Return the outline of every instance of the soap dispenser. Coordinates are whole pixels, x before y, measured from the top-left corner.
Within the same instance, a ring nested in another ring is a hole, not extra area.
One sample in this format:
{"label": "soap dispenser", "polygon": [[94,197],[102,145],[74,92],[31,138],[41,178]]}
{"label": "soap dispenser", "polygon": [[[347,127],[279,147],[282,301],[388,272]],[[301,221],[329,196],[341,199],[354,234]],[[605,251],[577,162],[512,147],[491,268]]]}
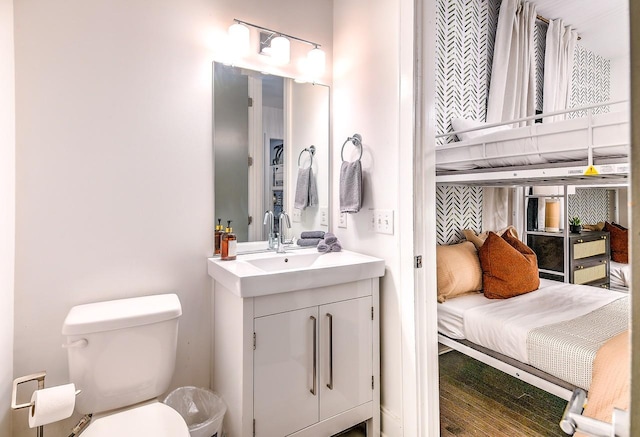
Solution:
{"label": "soap dispenser", "polygon": [[236,260],[237,242],[237,238],[233,231],[231,227],[231,219],[227,223],[227,227],[221,237],[221,260]]}
{"label": "soap dispenser", "polygon": [[221,220],[222,219],[218,218],[218,223],[215,227],[214,240],[214,255],[219,255],[221,251],[221,237],[223,233],[223,225],[221,224]]}

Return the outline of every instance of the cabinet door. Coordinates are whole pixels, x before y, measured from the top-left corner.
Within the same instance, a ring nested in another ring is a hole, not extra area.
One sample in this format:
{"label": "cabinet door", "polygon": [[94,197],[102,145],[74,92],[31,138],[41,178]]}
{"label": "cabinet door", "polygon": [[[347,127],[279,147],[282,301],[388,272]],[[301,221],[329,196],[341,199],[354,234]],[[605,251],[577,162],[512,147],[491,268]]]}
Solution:
{"label": "cabinet door", "polygon": [[287,435],[317,422],[319,403],[317,380],[318,352],[317,338],[318,330],[318,308],[314,307],[257,318],[253,322],[257,341],[254,353],[254,413],[256,436],[270,437]]}
{"label": "cabinet door", "polygon": [[372,366],[373,361],[372,330],[373,323],[371,314],[372,302],[371,296],[324,305],[319,308],[320,330],[320,421],[372,400],[373,393],[372,386]]}

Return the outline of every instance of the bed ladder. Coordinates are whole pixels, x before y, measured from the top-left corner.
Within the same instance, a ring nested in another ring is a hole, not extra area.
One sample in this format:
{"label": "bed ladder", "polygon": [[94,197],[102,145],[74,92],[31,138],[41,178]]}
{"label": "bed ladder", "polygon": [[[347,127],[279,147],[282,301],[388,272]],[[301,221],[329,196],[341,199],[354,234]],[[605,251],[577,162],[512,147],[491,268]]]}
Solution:
{"label": "bed ladder", "polygon": [[574,392],[565,409],[560,425],[561,429],[568,435],[573,435],[577,431],[590,436],[597,437],[630,437],[630,423],[628,411],[625,411],[613,408],[612,423],[608,423],[591,418],[582,415],[583,410],[587,396],[584,390],[577,388]]}

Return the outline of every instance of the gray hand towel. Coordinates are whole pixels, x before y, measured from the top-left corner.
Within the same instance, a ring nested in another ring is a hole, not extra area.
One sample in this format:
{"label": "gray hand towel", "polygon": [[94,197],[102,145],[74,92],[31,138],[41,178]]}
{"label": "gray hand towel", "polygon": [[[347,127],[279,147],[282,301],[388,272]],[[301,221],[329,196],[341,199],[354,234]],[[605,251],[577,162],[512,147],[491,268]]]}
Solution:
{"label": "gray hand towel", "polygon": [[320,238],[301,238],[297,240],[297,245],[303,247],[312,247],[317,246],[320,241],[321,243],[322,239]]}
{"label": "gray hand towel", "polygon": [[330,245],[338,241],[337,237],[332,233],[328,232],[327,232],[324,237],[324,242],[329,245]]}
{"label": "gray hand towel", "polygon": [[320,241],[317,246],[317,248],[318,252],[325,253],[326,253],[330,252],[330,248],[327,244],[322,241]]}
{"label": "gray hand towel", "polygon": [[357,161],[351,162],[343,161],[341,166],[340,175],[340,186],[339,190],[340,202],[340,213],[356,213],[361,209],[362,189],[362,172],[360,160]]}
{"label": "gray hand towel", "polygon": [[302,231],[300,237],[301,238],[303,239],[308,238],[319,238],[321,239],[325,237],[325,232],[323,231]]}
{"label": "gray hand towel", "polygon": [[331,252],[338,252],[342,250],[342,247],[339,241],[337,241],[329,245],[329,248]]}
{"label": "gray hand towel", "polygon": [[299,168],[297,177],[295,198],[294,199],[294,208],[301,210],[303,210],[308,206],[316,206],[318,203],[318,196],[316,182],[311,167]]}

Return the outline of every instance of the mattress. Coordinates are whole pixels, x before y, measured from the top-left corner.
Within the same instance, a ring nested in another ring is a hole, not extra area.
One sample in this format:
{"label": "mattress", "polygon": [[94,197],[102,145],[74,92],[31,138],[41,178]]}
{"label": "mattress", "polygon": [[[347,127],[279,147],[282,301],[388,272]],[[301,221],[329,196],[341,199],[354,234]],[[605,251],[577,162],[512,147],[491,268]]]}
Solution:
{"label": "mattress", "polygon": [[436,170],[468,170],[480,168],[533,165],[584,160],[588,158],[588,146],[591,142],[589,135],[593,134],[593,158],[623,158],[628,156],[629,146],[629,113],[624,111],[593,115],[591,130],[588,117],[565,120],[553,123],[545,123],[494,132],[474,139],[436,146]]}
{"label": "mattress", "polygon": [[540,278],[540,288],[536,291],[504,300],[488,299],[481,293],[468,294],[451,299],[438,305],[438,328],[440,333],[455,339],[466,339],[474,343],[515,359],[530,365],[527,355],[527,338],[529,331],[551,324],[569,320],[585,315],[615,300],[622,298],[625,294],[613,291],[604,291],[600,288],[581,285],[569,284]]}
{"label": "mattress", "polygon": [[629,264],[625,264],[612,261],[610,263],[610,282],[611,286],[617,289],[629,289],[631,282],[631,269]]}

